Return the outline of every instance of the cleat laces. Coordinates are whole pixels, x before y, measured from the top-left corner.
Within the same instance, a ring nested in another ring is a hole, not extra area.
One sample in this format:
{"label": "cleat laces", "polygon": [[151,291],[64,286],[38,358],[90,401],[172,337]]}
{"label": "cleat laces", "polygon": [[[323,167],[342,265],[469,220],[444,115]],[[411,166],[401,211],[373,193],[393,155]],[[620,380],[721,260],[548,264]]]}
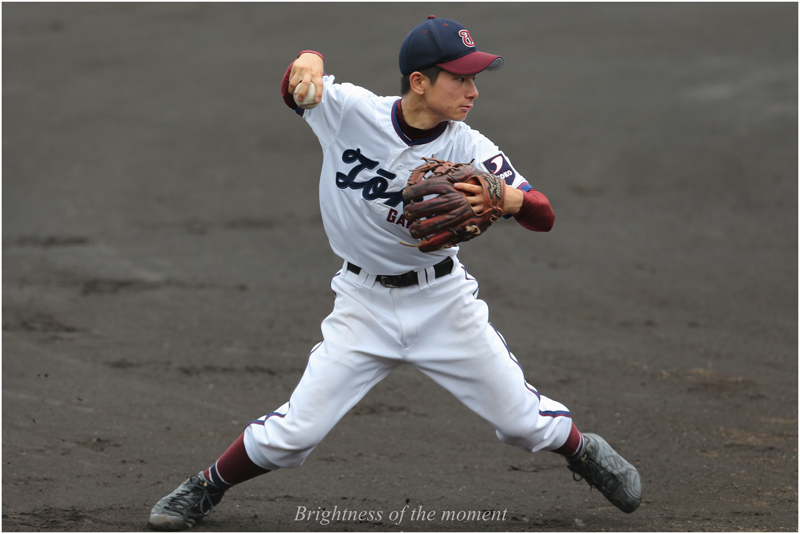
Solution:
{"label": "cleat laces", "polygon": [[[164,506],[164,509],[183,515],[187,513],[196,514],[205,517],[211,514],[214,510],[214,504],[210,492],[206,491],[202,486],[203,481],[197,476],[190,477],[192,486],[181,491],[172,497],[169,503]],[[196,499],[197,495],[201,497],[198,503]]]}
{"label": "cleat laces", "polygon": [[568,466],[573,472],[573,480],[578,481],[585,480],[592,489],[597,489],[602,492],[613,493],[620,484],[620,481],[614,474],[598,465],[595,461],[588,457],[588,455],[586,455],[573,467],[572,465]]}

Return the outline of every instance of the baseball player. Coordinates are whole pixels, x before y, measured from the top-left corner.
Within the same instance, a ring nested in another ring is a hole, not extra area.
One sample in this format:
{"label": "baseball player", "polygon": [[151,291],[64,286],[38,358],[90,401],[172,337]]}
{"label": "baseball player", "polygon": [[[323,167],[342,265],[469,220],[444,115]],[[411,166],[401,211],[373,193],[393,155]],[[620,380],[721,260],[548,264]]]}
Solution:
{"label": "baseball player", "polygon": [[[502,179],[503,213],[531,231],[550,231],[555,218],[548,199],[525,179],[492,141],[463,123],[478,97],[476,74],[501,68],[503,57],[479,51],[470,32],[456,21],[430,16],[409,33],[400,47],[401,97],[381,97],[353,84],[336,82],[334,76],[325,72],[323,54],[304,50],[288,68],[281,85],[284,102],[307,122],[319,140],[323,154],[319,193],[322,218],[332,250],[343,259],[342,269],[333,276],[334,309],[321,325],[323,341],[312,348],[304,374],[286,404],[253,421],[213,465],[188,479],[153,507],[148,526],[161,530],[185,530],[209,514],[232,486],[272,470],[300,466],[331,429],[374,386],[401,364],[412,364],[493,426],[500,441],[532,452],[547,450],[566,457],[566,466],[625,513],[633,512],[640,504],[641,484],[638,471],[597,435],[579,432],[567,407],[543,395],[529,383],[501,334],[489,322],[487,305],[477,298],[479,284],[458,258],[458,245],[428,252],[402,244],[414,242],[404,210],[403,190],[411,172],[430,156],[452,162],[467,162]],[[482,187],[468,183],[456,185],[478,212],[486,199]],[[311,109],[299,108],[293,95],[302,103],[312,84],[315,94]]]}

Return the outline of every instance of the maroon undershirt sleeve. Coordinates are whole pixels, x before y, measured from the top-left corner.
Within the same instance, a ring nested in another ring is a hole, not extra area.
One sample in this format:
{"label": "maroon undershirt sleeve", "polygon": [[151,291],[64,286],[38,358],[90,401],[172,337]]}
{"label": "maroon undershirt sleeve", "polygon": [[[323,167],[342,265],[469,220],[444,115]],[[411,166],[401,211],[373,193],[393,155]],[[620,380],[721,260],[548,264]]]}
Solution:
{"label": "maroon undershirt sleeve", "polygon": [[546,232],[551,230],[554,224],[555,216],[549,201],[544,194],[534,189],[530,189],[524,193],[522,206],[519,212],[513,215],[519,224],[525,228],[532,231]]}
{"label": "maroon undershirt sleeve", "polygon": [[294,110],[298,107],[294,101],[292,93],[288,90],[290,74],[293,63],[293,61],[287,69],[283,77],[281,84],[281,92],[283,100],[287,106]]}

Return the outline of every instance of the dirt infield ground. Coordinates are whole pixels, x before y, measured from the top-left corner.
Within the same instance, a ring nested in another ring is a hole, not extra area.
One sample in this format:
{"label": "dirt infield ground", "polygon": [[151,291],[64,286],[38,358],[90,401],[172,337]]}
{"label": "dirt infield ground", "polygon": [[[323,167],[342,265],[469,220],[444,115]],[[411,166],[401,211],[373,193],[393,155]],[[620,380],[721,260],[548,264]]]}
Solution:
{"label": "dirt infield ground", "polygon": [[[401,368],[368,394],[299,469],[274,472],[233,489],[199,531],[797,531],[798,239],[797,4],[499,4],[207,4],[3,3],[3,280],[2,529],[8,531],[144,531],[150,507],[189,475],[209,466],[250,421],[287,401],[334,300],[328,283],[342,262],[330,252],[321,224],[316,190],[321,154],[309,128],[281,103],[277,86],[286,66],[302,48],[323,51],[328,72],[386,95],[398,93],[397,50],[406,32],[431,13],[459,20],[470,29],[479,47],[506,57],[504,69],[478,77],[481,94],[468,122],[502,146],[517,168],[553,202],[557,224],[549,234],[532,234],[506,220],[463,248],[459,257],[481,282],[481,295],[534,386],[569,406],[580,429],[600,433],[642,471],[643,506],[631,516],[620,513],[584,483],[573,482],[561,459],[549,453],[530,455],[499,443],[488,425],[411,367]],[[362,520],[308,516],[321,510],[366,512]]]}

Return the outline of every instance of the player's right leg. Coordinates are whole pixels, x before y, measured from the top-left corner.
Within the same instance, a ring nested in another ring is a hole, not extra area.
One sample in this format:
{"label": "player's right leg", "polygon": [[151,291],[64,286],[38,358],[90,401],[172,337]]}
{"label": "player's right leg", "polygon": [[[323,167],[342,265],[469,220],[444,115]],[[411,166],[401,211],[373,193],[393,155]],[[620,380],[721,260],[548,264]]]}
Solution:
{"label": "player's right leg", "polygon": [[234,485],[272,470],[299,466],[340,419],[377,383],[401,362],[370,358],[351,352],[345,353],[329,352],[327,341],[316,347],[310,356],[306,370],[288,403],[272,413],[250,423],[234,444],[207,470],[189,478],[174,491],[159,501],[151,512],[149,527],[158,530],[186,530],[209,515],[220,501],[225,491]]}
{"label": "player's right leg", "polygon": [[403,361],[373,355],[386,353],[386,333],[382,320],[366,309],[364,303],[371,298],[369,292],[337,277],[332,285],[337,296],[333,312],[323,321],[322,329],[325,340],[312,350],[303,376],[286,404],[273,412],[250,423],[244,432],[210,468],[188,479],[174,491],[160,500],[152,510],[149,523],[150,528],[158,530],[185,530],[209,515],[220,501],[225,491],[234,485],[272,470],[299,466],[342,417],[376,384]]}
{"label": "player's right leg", "polygon": [[363,398],[369,390],[403,362],[396,354],[396,329],[388,323],[391,310],[386,301],[387,291],[374,291],[356,284],[354,276],[336,276],[331,283],[336,297],[334,309],[321,325],[324,340],[310,354],[305,372],[288,402],[272,413],[252,422],[245,430],[244,441],[249,456],[254,463],[265,469],[291,468],[301,465],[316,446],[345,414]]}
{"label": "player's right leg", "polygon": [[250,423],[244,433],[244,442],[249,456],[255,464],[270,470],[300,466],[314,449],[345,414],[360,401],[367,392],[402,362],[368,356],[357,350],[349,350],[327,338],[311,355],[305,372],[289,401],[274,412]]}

